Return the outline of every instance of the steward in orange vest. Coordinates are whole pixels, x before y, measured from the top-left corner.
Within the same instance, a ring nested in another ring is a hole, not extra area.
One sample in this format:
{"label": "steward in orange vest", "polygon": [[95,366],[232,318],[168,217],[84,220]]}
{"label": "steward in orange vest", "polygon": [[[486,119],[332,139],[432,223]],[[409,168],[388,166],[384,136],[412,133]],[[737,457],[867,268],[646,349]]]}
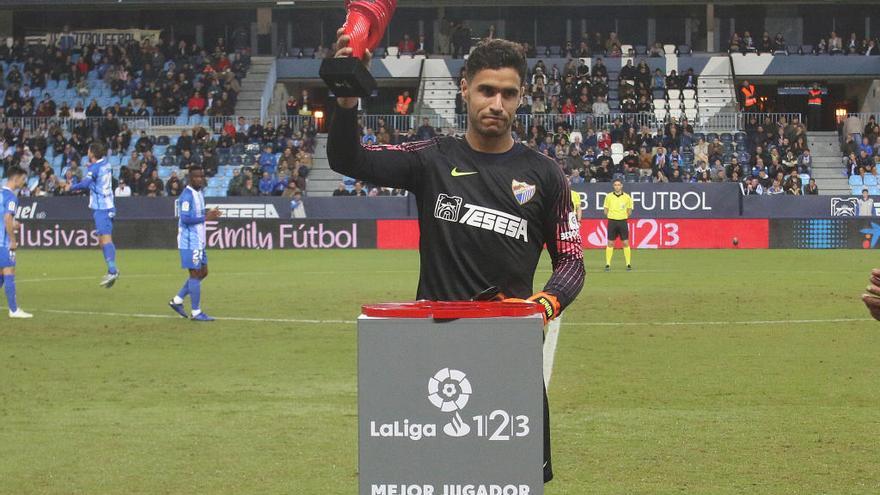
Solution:
{"label": "steward in orange vest", "polygon": [[399,95],[395,109],[395,113],[402,115],[408,115],[412,99],[409,95],[409,91],[404,91],[403,94]]}
{"label": "steward in orange vest", "polygon": [[740,91],[743,97],[743,109],[747,112],[756,110],[757,100],[755,95],[756,93],[755,86],[749,83],[746,79],[741,86]]}

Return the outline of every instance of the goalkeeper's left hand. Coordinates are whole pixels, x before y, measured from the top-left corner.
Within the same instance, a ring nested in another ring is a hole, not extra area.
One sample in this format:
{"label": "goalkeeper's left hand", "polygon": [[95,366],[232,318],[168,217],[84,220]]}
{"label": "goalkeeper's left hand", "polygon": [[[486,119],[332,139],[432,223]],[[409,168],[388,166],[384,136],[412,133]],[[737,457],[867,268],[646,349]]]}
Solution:
{"label": "goalkeeper's left hand", "polygon": [[561,311],[561,305],[556,297],[543,291],[535,294],[528,299],[529,301],[536,302],[542,306],[544,323],[545,325],[550,321],[558,317]]}
{"label": "goalkeeper's left hand", "polygon": [[529,302],[538,303],[542,309],[542,315],[545,325],[550,321],[558,317],[561,311],[561,306],[556,297],[543,291],[538,293],[537,293],[525,300],[518,298],[505,298],[504,301],[517,302]]}

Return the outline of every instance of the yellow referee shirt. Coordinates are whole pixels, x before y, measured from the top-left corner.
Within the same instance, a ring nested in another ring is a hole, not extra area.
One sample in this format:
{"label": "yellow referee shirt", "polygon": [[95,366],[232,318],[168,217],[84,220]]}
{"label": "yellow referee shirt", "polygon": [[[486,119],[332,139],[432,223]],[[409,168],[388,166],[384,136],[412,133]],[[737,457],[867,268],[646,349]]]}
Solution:
{"label": "yellow referee shirt", "polygon": [[608,209],[607,218],[611,220],[628,220],[628,210],[633,210],[633,201],[631,196],[625,192],[620,194],[619,196],[612,192],[605,196],[603,205],[603,209]]}
{"label": "yellow referee shirt", "polygon": [[577,213],[580,209],[581,205],[581,199],[579,193],[575,191],[571,191],[571,195],[573,207],[573,211]]}

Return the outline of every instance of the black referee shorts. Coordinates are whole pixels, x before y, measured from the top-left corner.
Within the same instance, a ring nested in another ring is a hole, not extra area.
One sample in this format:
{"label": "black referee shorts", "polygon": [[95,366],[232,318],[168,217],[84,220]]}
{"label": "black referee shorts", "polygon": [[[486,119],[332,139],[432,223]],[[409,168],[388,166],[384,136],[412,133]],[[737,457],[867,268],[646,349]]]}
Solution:
{"label": "black referee shorts", "polygon": [[613,241],[618,238],[624,241],[628,240],[628,225],[626,220],[615,220],[609,219],[607,227],[608,235],[608,242]]}

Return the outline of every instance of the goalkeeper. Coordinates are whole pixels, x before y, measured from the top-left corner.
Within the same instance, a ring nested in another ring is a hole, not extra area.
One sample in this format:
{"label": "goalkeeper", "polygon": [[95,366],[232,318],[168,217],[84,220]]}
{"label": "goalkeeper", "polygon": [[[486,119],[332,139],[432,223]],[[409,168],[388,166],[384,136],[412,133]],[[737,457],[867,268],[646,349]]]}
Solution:
{"label": "goalkeeper", "polygon": [[[524,92],[527,63],[518,44],[496,39],[480,43],[468,58],[461,90],[468,112],[468,128],[464,137],[443,137],[395,146],[361,146],[357,118],[358,98],[338,98],[328,137],[328,156],[332,170],[370,183],[412,191],[416,198],[420,230],[420,277],[416,298],[431,300],[467,300],[489,287],[496,287],[508,297],[535,300],[542,305],[546,322],[556,317],[577,297],[585,278],[581,240],[568,182],[558,164],[512,139],[511,127]],[[533,295],[534,274],[545,244],[551,257],[553,272],[541,291]],[[550,461],[549,416],[545,393],[544,410],[544,480],[549,481],[553,475]],[[337,56],[349,56],[348,37],[339,32]]]}

